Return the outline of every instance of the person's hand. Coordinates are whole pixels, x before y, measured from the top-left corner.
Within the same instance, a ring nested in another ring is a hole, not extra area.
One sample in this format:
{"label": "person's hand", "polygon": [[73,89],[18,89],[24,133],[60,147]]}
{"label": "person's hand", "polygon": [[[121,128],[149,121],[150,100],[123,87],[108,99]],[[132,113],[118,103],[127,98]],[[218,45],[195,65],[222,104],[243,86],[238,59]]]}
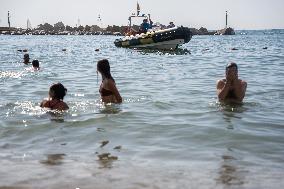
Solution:
{"label": "person's hand", "polygon": [[232,73],[228,72],[226,74],[226,83],[232,83],[233,81],[233,77]]}
{"label": "person's hand", "polygon": [[236,81],[238,79],[237,75],[237,71],[236,73],[235,69],[231,69],[229,68],[226,73],[226,79],[230,80],[232,82]]}
{"label": "person's hand", "polygon": [[233,72],[227,72],[226,77],[226,87],[227,85],[230,89],[231,91],[233,89],[236,82],[235,81],[235,77]]}

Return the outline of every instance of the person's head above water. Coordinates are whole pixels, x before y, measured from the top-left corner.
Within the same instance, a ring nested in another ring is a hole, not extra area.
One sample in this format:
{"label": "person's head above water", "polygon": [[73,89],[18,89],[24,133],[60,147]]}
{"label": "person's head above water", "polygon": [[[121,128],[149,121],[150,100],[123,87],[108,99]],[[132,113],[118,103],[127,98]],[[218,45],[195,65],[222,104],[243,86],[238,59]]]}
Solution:
{"label": "person's head above water", "polygon": [[29,56],[29,54],[24,54],[24,58],[22,59],[30,59]]}
{"label": "person's head above water", "polygon": [[29,63],[30,57],[29,59],[29,54],[24,54],[24,58],[22,59],[24,59],[24,63]]}
{"label": "person's head above water", "polygon": [[236,63],[232,62],[230,63],[228,63],[226,67],[226,75],[234,75],[235,78],[238,78],[238,67]]}
{"label": "person's head above water", "polygon": [[110,67],[109,62],[107,59],[101,59],[103,60],[99,60],[97,63],[97,71],[101,73],[103,77],[104,77],[108,79],[112,79],[114,82],[114,80],[111,75],[110,71]]}
{"label": "person's head above water", "polygon": [[61,83],[57,83],[55,84],[54,84],[50,87],[49,92],[49,96],[53,99],[63,100],[63,99],[67,92],[67,90]]}
{"label": "person's head above water", "polygon": [[143,19],[143,23],[147,23],[148,21],[148,19]]}
{"label": "person's head above water", "polygon": [[230,63],[228,63],[226,67],[226,71],[227,71],[232,68],[233,68],[237,69],[235,70],[238,71],[238,67],[236,63],[232,62]]}
{"label": "person's head above water", "polygon": [[35,68],[39,68],[39,61],[37,60],[33,60],[32,62],[32,66]]}

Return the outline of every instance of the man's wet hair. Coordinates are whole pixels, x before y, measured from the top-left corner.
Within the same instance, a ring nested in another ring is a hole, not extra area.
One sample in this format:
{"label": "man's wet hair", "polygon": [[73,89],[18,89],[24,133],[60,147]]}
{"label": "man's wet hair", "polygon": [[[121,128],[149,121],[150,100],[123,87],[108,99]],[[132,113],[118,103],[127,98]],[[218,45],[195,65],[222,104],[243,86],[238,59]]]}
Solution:
{"label": "man's wet hair", "polygon": [[39,61],[37,60],[33,60],[32,62],[32,66],[38,68],[39,66]]}
{"label": "man's wet hair", "polygon": [[55,83],[57,84],[53,84],[50,88],[49,92],[52,93],[52,98],[56,99],[63,100],[63,99],[67,92],[67,89],[60,83]]}
{"label": "man's wet hair", "polygon": [[24,58],[22,59],[30,59],[29,56],[29,54],[24,54]]}
{"label": "man's wet hair", "polygon": [[238,67],[236,63],[232,62],[230,63],[228,63],[226,67],[226,71],[227,70],[230,68],[235,67],[237,71],[238,69]]}

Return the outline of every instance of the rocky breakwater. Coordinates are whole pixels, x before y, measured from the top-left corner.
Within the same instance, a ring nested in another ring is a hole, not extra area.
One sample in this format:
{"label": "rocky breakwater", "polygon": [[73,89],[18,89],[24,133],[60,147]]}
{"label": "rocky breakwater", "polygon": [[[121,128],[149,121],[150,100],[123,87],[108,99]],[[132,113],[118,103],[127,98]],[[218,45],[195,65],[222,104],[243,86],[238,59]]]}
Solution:
{"label": "rocky breakwater", "polygon": [[206,28],[202,27],[200,29],[192,28],[190,28],[190,32],[191,31],[193,35],[235,35],[235,33],[234,29],[229,27],[230,28],[226,28],[219,30],[208,31]]}

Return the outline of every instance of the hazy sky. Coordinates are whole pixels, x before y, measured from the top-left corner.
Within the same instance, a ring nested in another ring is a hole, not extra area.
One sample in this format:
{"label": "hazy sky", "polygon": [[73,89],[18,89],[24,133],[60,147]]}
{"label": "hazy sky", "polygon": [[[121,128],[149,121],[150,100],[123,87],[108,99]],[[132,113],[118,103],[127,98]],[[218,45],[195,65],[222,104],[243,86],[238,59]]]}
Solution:
{"label": "hazy sky", "polygon": [[[222,29],[225,25],[225,11],[227,10],[229,14],[229,26],[238,29],[261,29],[284,28],[284,0],[138,0],[141,8],[141,13],[150,13],[153,21],[167,24],[171,21],[174,21],[176,25],[181,25],[198,28],[202,26],[208,29]],[[32,27],[48,22],[52,25],[59,21],[71,26],[75,26],[80,18],[80,25],[99,25],[98,16],[100,13],[102,20],[103,26],[110,25],[127,25],[128,21],[128,17],[132,12],[136,12],[136,6],[137,0],[0,0],[0,26],[7,26],[7,12],[10,11],[11,17],[11,25],[15,27],[26,27],[27,19],[30,20]]]}

